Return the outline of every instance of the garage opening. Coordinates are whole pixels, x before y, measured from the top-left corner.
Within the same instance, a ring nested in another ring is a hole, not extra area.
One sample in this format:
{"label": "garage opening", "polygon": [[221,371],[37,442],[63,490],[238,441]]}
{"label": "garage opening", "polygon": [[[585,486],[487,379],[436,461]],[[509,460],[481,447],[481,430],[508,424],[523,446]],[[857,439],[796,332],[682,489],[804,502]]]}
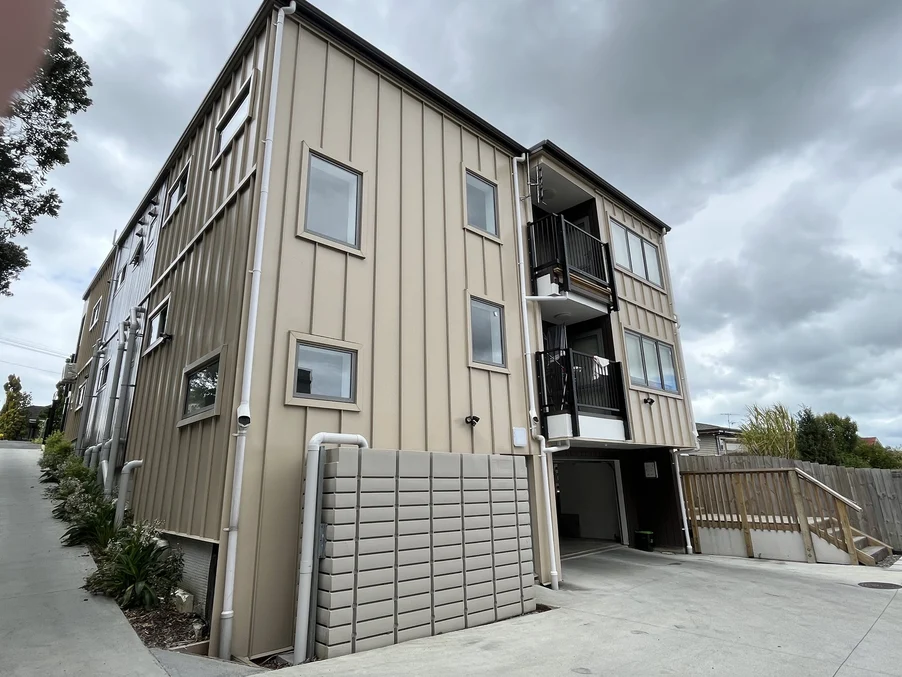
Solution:
{"label": "garage opening", "polygon": [[616,460],[582,460],[554,459],[554,468],[556,491],[556,501],[561,559],[601,550],[621,544],[627,544],[619,464]]}

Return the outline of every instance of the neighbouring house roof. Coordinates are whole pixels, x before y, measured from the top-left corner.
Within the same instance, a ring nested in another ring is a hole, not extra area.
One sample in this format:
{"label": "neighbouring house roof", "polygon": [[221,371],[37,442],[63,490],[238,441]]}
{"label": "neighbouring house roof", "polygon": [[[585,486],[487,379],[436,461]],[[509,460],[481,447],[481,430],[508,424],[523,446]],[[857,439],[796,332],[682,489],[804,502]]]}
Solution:
{"label": "neighbouring house roof", "polygon": [[878,444],[879,444],[879,442],[878,438],[874,437],[863,437],[862,436],[861,441],[870,446],[874,446]]}
{"label": "neighbouring house roof", "polygon": [[597,184],[603,190],[631,210],[635,212],[653,225],[667,232],[671,230],[670,226],[615,187],[601,177],[551,141],[546,139],[529,149],[529,153],[543,152],[565,165],[572,171],[590,182]]}
{"label": "neighbouring house roof", "polygon": [[739,429],[703,423],[696,422],[696,429],[699,435],[718,435],[722,434],[737,435],[741,432]]}

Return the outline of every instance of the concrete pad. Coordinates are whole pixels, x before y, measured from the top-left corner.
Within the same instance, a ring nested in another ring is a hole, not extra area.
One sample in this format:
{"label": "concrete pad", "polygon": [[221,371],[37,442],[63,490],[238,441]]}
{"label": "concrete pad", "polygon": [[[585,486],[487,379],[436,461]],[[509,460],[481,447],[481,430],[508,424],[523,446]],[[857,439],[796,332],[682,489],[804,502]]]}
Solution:
{"label": "concrete pad", "polygon": [[212,658],[152,648],[151,653],[171,677],[243,677],[268,671],[263,668],[257,668]]}
{"label": "concrete pad", "polygon": [[537,600],[558,609],[322,662],[283,670],[284,675],[397,675],[448,674],[473,675],[534,674],[557,676],[578,674],[642,676],[662,674],[751,676],[756,675],[816,676],[902,675],[902,649],[897,642],[902,600],[896,592],[859,588],[857,583],[868,580],[899,581],[899,575],[870,567],[796,564],[704,556],[666,555],[621,549],[570,559],[563,564],[564,584],[559,592],[535,587]]}
{"label": "concrete pad", "polygon": [[45,486],[38,482],[40,448],[32,444],[0,442],[0,599],[0,673],[6,677],[31,677],[35,675],[70,675],[160,677],[167,675],[137,636],[113,600],[93,596],[82,589],[86,573],[93,568],[93,562],[84,548],[63,548],[58,541],[66,526],[51,517],[52,504],[42,496]]}

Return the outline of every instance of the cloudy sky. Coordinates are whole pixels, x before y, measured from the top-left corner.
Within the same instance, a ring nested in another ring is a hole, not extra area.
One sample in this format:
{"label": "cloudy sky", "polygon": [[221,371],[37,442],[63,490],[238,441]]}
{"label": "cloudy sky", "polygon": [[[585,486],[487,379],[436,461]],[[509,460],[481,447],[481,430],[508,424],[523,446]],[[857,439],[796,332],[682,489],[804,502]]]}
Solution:
{"label": "cloudy sky", "polygon": [[[793,409],[803,404],[856,417],[863,434],[902,444],[902,122],[902,7],[896,0],[801,0],[660,2],[628,0],[494,0],[318,0],[334,17],[527,146],[549,137],[673,226],[667,242],[697,420],[726,424],[726,413],[741,415],[748,404],[781,401]],[[109,247],[114,230],[125,224],[257,7],[257,0],[221,0],[215,4],[169,0],[68,0],[74,44],[92,68],[94,106],[75,120],[81,141],[71,151],[72,163],[52,176],[65,202],[60,219],[43,221],[26,240],[33,265],[14,286],[14,298],[0,298],[0,336],[63,354],[74,350],[85,287]],[[57,357],[0,344],[0,370],[17,371],[38,402],[48,401],[62,364]]]}

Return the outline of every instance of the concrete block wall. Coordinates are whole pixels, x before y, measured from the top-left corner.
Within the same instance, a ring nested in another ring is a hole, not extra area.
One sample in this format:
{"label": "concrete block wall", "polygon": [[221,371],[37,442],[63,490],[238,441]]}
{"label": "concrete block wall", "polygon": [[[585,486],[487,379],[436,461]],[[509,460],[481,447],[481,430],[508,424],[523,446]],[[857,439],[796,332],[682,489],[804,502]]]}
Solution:
{"label": "concrete block wall", "polygon": [[532,546],[525,457],[339,448],[326,451],[322,517],[326,539],[319,566],[315,637],[317,657],[327,658],[488,623],[534,611]]}

